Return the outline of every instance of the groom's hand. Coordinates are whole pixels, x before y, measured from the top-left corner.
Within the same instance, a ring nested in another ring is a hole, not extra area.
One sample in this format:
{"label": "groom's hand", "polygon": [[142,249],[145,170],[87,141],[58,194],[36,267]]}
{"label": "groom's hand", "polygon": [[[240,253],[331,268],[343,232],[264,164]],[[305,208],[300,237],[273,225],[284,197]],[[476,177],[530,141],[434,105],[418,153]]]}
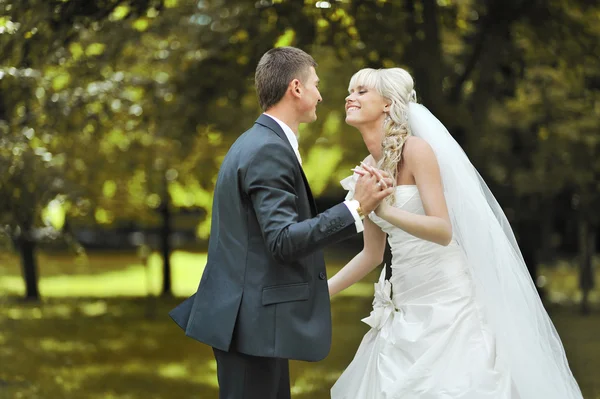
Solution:
{"label": "groom's hand", "polygon": [[365,215],[368,215],[378,207],[382,200],[392,193],[394,189],[393,179],[387,177],[379,178],[373,174],[370,173],[359,176],[355,189],[354,199],[358,201],[362,210]]}

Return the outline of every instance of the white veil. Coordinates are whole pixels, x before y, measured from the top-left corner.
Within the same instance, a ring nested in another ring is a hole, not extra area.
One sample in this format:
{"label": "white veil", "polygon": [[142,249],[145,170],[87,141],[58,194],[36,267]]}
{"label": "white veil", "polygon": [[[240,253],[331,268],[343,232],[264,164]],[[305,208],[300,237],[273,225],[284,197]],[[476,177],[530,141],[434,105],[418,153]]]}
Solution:
{"label": "white veil", "polygon": [[494,332],[498,359],[508,365],[516,392],[521,399],[582,399],[582,394],[570,370],[561,341],[540,299],[525,264],[510,225],[502,209],[487,186],[462,149],[439,120],[426,107],[410,101],[407,116],[413,135],[424,139],[434,149],[440,168],[446,200],[450,214],[454,237],[465,252],[476,289],[477,302],[484,318]]}

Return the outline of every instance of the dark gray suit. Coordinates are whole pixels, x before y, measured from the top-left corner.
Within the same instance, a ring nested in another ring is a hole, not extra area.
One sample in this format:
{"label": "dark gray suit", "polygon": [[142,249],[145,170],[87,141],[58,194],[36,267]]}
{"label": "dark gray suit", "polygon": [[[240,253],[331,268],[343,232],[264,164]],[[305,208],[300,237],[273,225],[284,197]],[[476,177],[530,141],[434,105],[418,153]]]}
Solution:
{"label": "dark gray suit", "polygon": [[[169,313],[188,336],[214,347],[218,365],[228,369],[227,373],[248,373],[239,369],[239,359],[225,364],[223,356],[245,355],[243,362],[262,361],[266,358],[317,361],[327,356],[331,343],[331,316],[325,264],[321,249],[325,246],[356,234],[355,220],[346,206],[341,203],[318,215],[306,178],[291,146],[280,126],[269,116],[261,115],[253,127],[240,136],[230,149],[221,166],[215,189],[208,259],[197,293]],[[222,398],[255,398],[247,393],[223,394],[226,375],[219,369],[219,380]],[[255,396],[270,399],[264,392]],[[289,385],[287,395],[271,397],[289,397]],[[287,368],[287,361],[281,367]]]}

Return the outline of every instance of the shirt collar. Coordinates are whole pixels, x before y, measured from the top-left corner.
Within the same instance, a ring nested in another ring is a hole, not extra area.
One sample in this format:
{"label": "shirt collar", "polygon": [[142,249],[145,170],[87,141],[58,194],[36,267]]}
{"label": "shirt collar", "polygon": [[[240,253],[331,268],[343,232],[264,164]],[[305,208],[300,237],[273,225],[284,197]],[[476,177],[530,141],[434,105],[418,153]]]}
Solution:
{"label": "shirt collar", "polygon": [[289,126],[277,118],[269,114],[263,113],[273,119],[281,127],[298,158],[301,164],[301,158],[299,153],[299,149],[298,138]]}

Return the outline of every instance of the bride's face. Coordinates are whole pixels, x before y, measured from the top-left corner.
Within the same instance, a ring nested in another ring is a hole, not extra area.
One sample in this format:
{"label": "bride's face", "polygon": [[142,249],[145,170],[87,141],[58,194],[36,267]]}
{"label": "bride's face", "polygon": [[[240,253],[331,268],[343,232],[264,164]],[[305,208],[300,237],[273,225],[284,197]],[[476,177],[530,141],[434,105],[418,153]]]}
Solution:
{"label": "bride's face", "polygon": [[362,86],[358,86],[350,89],[350,93],[346,98],[346,122],[350,125],[358,128],[365,125],[370,125],[375,123],[382,124],[389,106],[389,101],[384,98],[374,89]]}

